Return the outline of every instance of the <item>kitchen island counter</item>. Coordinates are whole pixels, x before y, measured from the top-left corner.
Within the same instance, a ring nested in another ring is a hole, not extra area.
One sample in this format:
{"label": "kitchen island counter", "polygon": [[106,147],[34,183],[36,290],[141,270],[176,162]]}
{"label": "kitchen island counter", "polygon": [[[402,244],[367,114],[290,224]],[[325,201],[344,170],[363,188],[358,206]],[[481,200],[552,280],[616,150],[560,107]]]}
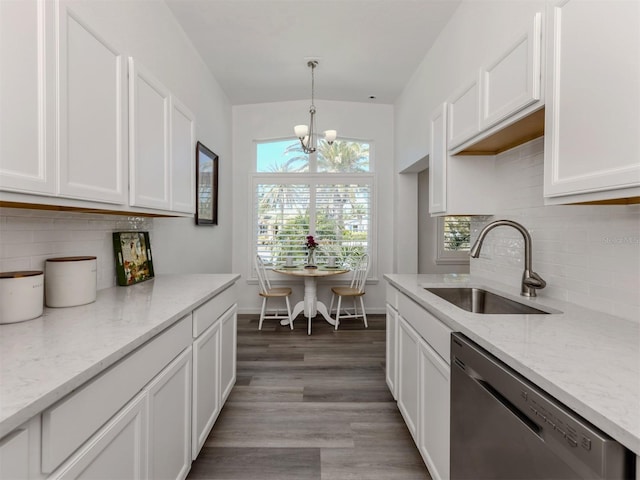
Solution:
{"label": "kitchen island counter", "polygon": [[33,320],[0,326],[0,438],[100,373],[188,314],[197,307],[235,283],[240,276],[236,274],[194,274],[190,275],[161,275],[142,283],[127,287],[116,287],[100,290],[94,303],[70,308],[45,308],[43,316]]}
{"label": "kitchen island counter", "polygon": [[[635,453],[640,456],[640,338],[640,323],[583,308],[577,305],[541,296],[529,299],[519,295],[519,285],[512,287],[483,278],[457,274],[441,275],[387,274],[383,277],[395,288],[435,316],[453,330],[462,333]],[[424,289],[428,287],[462,287],[466,286],[481,287],[542,310],[560,312],[540,315],[510,314],[476,314],[465,311]]]}

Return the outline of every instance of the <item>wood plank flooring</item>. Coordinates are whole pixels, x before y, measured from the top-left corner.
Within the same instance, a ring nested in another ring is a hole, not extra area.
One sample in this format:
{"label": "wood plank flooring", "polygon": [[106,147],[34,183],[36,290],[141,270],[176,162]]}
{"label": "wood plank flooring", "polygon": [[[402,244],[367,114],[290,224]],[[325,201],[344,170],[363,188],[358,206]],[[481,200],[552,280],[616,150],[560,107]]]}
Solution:
{"label": "wood plank flooring", "polygon": [[229,480],[357,480],[409,480],[430,478],[385,382],[384,370],[385,352],[385,316],[370,316],[367,330],[359,319],[345,320],[337,332],[319,316],[314,319],[312,336],[306,335],[306,319],[298,318],[293,331],[273,320],[265,321],[262,332],[257,330],[258,317],[245,315],[238,318],[238,351],[237,382],[197,460],[193,464],[188,479]]}

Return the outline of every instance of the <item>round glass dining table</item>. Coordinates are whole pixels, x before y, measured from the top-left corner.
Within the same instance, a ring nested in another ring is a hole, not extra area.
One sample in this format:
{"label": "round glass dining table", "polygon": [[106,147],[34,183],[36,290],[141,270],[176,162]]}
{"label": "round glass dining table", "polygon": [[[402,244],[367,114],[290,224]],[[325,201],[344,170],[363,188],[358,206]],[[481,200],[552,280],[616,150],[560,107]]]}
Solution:
{"label": "round glass dining table", "polygon": [[[299,313],[304,312],[305,317],[309,319],[313,318],[319,313],[330,324],[335,326],[335,320],[330,317],[330,313],[325,304],[317,299],[317,282],[318,278],[323,278],[346,273],[350,271],[341,267],[334,268],[321,266],[317,268],[312,268],[296,267],[292,268],[284,267],[277,267],[273,268],[273,272],[298,277],[304,279],[304,299],[296,304],[293,309],[291,318],[295,319]],[[282,325],[288,325],[289,321],[286,319],[280,321]]]}

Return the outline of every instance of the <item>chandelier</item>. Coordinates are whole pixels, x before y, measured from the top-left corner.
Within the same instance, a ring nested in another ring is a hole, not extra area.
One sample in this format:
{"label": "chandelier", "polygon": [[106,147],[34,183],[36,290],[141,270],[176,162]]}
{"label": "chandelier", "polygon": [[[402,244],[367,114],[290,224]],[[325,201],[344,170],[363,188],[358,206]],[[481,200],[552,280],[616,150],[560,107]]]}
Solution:
{"label": "chandelier", "polygon": [[[310,116],[310,120],[309,125],[296,125],[294,128],[295,135],[300,141],[304,153],[310,154],[316,151],[317,135],[315,132],[315,117],[316,109],[314,103],[314,70],[318,64],[318,60],[311,60],[307,62],[307,66],[311,68],[311,105],[309,110]],[[326,130],[324,134],[325,141],[331,146],[336,138],[337,134],[336,130]]]}

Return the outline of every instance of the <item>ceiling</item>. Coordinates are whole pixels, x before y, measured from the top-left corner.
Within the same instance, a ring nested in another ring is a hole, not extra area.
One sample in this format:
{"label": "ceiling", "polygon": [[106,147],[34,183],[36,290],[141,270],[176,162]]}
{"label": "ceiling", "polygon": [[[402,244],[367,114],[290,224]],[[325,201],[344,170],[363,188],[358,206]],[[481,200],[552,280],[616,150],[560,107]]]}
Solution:
{"label": "ceiling", "polygon": [[164,0],[167,4],[229,98],[233,105],[310,99],[312,73],[306,63],[310,59],[319,59],[319,64],[315,71],[315,90],[317,99],[390,104],[394,102],[459,4],[461,0]]}

